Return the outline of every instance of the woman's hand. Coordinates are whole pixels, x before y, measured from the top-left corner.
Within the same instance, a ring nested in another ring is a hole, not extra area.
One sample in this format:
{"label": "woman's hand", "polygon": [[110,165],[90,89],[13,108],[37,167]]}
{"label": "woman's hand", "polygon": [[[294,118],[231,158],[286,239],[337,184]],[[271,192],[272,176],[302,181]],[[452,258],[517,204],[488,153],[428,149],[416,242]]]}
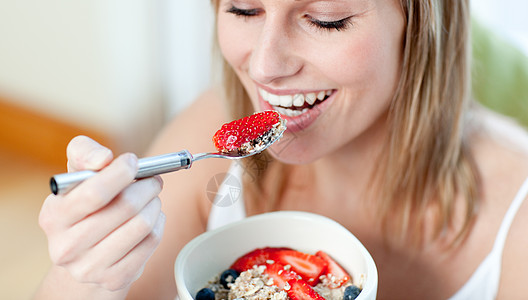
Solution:
{"label": "woman's hand", "polygon": [[80,136],[73,139],[68,146],[68,170],[72,172],[86,169],[101,170],[97,174],[83,182],[65,195],[51,195],[45,200],[39,216],[39,222],[48,239],[50,256],[54,265],[64,267],[74,280],[80,283],[90,283],[97,287],[112,291],[125,289],[140,276],[146,262],[160,242],[165,222],[165,216],[161,211],[161,203],[158,195],[163,187],[161,177],[156,177],[133,181],[137,170],[137,157],[133,154],[124,154],[113,160],[112,152],[86,137]]}

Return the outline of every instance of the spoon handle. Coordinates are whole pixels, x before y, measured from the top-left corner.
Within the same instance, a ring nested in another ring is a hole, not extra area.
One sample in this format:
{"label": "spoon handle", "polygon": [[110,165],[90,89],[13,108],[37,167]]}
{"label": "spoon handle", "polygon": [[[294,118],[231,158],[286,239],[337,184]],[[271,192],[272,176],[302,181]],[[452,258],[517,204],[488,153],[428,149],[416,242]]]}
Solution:
{"label": "spoon handle", "polygon": [[137,174],[135,178],[138,179],[143,178],[150,177],[161,174],[190,168],[193,161],[193,156],[187,150],[183,150],[178,152],[165,154],[157,156],[143,158],[138,160],[139,169]]}
{"label": "spoon handle", "polygon": [[[190,168],[194,158],[188,150],[183,150],[178,152],[165,154],[157,156],[142,158],[138,160],[138,170],[135,179],[139,179],[161,174]],[[81,182],[91,177],[97,173],[95,171],[87,170],[77,172],[58,174],[51,177],[50,180],[50,188],[53,194],[57,195],[68,192]]]}

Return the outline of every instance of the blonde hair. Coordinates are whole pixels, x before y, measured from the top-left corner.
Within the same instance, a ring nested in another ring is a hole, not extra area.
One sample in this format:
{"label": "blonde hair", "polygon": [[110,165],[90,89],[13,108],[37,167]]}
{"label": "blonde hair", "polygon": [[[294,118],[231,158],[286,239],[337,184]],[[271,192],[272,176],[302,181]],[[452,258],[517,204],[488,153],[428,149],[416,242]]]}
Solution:
{"label": "blonde hair", "polygon": [[[470,27],[469,4],[467,0],[446,0],[442,1],[428,0],[417,1],[411,0],[401,0],[407,20],[402,70],[399,86],[389,111],[389,136],[381,163],[376,174],[384,188],[379,195],[385,202],[381,207],[381,213],[386,223],[388,214],[395,216],[391,224],[401,240],[414,227],[416,240],[420,240],[423,236],[421,222],[426,216],[427,210],[432,207],[435,212],[436,224],[433,229],[433,237],[437,237],[453,223],[455,200],[459,197],[465,200],[465,211],[464,222],[455,240],[460,240],[469,229],[476,212],[479,195],[479,178],[477,169],[465,137],[466,114],[470,100]],[[389,201],[397,195],[398,201]]]}
{"label": "blonde hair", "polygon": [[[372,190],[382,189],[374,195],[378,200],[380,217],[386,235],[392,241],[402,242],[409,239],[419,246],[423,242],[425,231],[422,223],[427,213],[433,210],[435,221],[432,231],[433,238],[439,237],[454,225],[454,207],[456,199],[464,199],[464,223],[456,229],[457,234],[453,241],[460,241],[468,231],[475,216],[479,197],[479,174],[465,138],[465,118],[470,100],[470,45],[469,41],[470,21],[468,0],[400,0],[406,20],[402,70],[397,90],[389,109],[388,120],[388,136],[378,166],[371,181]],[[265,210],[275,209],[284,188],[288,167],[275,161],[267,172],[277,182],[272,191],[263,192],[264,173],[245,181],[244,191],[259,203],[267,203]],[[224,80],[225,96],[234,118],[239,118],[254,112],[248,95],[232,69],[224,60]],[[253,164],[252,169],[269,160],[258,158],[247,163]],[[262,195],[266,195],[266,201],[259,201]],[[218,12],[218,1],[213,1]]]}

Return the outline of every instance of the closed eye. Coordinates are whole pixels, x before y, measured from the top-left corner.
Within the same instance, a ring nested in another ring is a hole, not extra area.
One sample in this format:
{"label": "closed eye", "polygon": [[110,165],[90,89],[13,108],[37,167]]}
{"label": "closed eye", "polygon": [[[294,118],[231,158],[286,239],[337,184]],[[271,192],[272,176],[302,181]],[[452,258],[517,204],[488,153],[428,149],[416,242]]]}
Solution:
{"label": "closed eye", "polygon": [[333,21],[324,21],[316,19],[310,16],[306,15],[306,18],[308,18],[309,22],[312,26],[314,26],[319,29],[323,29],[331,31],[332,30],[336,30],[338,31],[345,30],[350,26],[352,25],[352,16],[347,17],[339,20]]}
{"label": "closed eye", "polygon": [[249,17],[258,15],[261,11],[261,10],[256,8],[254,9],[241,9],[234,6],[232,6],[225,11],[236,16],[245,17]]}

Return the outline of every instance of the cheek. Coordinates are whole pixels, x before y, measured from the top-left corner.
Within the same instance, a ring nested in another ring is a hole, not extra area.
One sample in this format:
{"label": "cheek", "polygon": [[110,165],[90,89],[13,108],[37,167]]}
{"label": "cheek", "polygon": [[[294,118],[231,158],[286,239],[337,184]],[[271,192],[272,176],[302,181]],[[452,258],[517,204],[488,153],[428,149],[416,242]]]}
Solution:
{"label": "cheek", "polygon": [[217,33],[219,46],[223,56],[226,60],[234,69],[238,69],[246,60],[250,52],[250,41],[245,37],[250,36],[248,32],[248,28],[237,24],[225,16],[220,15],[218,18],[217,27]]}
{"label": "cheek", "polygon": [[334,78],[344,85],[355,84],[361,84],[365,86],[373,84],[378,80],[383,79],[388,72],[390,72],[392,60],[397,61],[388,48],[383,45],[383,41],[370,37],[356,39],[348,45],[343,46],[330,57],[327,64],[327,71],[332,73]]}
{"label": "cheek", "polygon": [[385,98],[390,97],[394,91],[393,87],[397,84],[400,72],[401,48],[397,40],[391,41],[395,37],[386,37],[384,34],[376,32],[371,34],[359,35],[354,36],[354,38],[347,42],[335,47],[333,51],[328,51],[324,59],[318,58],[322,61],[318,64],[324,68],[325,75],[335,81],[338,85],[348,89],[348,92],[360,96],[368,92],[372,96]]}
{"label": "cheek", "polygon": [[220,17],[218,18],[217,31],[218,43],[222,54],[227,63],[229,64],[248,93],[255,107],[258,107],[258,97],[251,94],[254,90],[252,83],[247,74],[249,67],[249,60],[253,46],[254,41],[250,37],[256,36],[255,28],[250,28],[250,26],[240,26],[240,22],[234,22],[228,18],[223,19]]}

